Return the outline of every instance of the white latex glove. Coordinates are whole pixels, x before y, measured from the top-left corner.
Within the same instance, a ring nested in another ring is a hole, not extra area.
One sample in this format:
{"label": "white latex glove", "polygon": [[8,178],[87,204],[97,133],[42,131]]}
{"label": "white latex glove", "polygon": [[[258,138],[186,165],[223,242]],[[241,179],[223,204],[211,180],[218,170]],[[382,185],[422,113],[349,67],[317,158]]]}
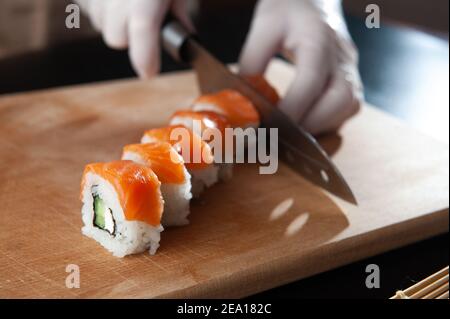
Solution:
{"label": "white latex glove", "polygon": [[280,103],[279,107],[307,130],[316,135],[338,129],[345,121],[359,110],[360,102],[363,98],[361,82],[357,68],[358,56],[343,19],[339,0],[260,0],[256,9],[250,31],[240,57],[240,73],[245,74],[263,74],[271,58],[278,53],[283,53],[291,58],[296,65],[296,76],[285,97]]}
{"label": "white latex glove", "polygon": [[129,48],[129,53],[132,64],[139,76],[143,78],[147,78],[152,76],[159,72],[160,66],[160,28],[166,14],[170,10],[181,21],[188,30],[192,32],[194,29],[193,25],[188,15],[188,11],[186,7],[187,1],[183,0],[76,0],[82,9],[87,13],[96,29],[101,32],[106,43],[113,48],[122,49]]}

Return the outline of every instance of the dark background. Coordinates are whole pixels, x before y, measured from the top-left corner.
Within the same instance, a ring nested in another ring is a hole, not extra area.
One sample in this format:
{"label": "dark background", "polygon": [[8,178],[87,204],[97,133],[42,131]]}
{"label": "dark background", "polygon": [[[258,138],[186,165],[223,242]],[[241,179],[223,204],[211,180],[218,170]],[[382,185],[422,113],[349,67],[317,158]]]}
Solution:
{"label": "dark background", "polygon": [[[421,1],[417,0],[371,1],[345,0],[346,17],[350,31],[360,52],[360,71],[365,87],[366,101],[402,119],[423,132],[443,141],[448,144],[449,133],[448,14],[448,0]],[[274,297],[307,298],[387,298],[393,295],[397,289],[404,289],[449,264],[449,236],[446,234],[281,287],[260,294],[255,297],[270,298]],[[107,48],[99,36],[52,46],[44,50],[24,53],[0,59],[0,93],[10,93],[135,76],[125,51],[114,51]],[[224,62],[231,63],[236,61],[250,23],[254,1],[202,1],[196,22],[201,41]],[[366,3],[376,3],[381,7],[382,25],[380,29],[366,29],[364,22]],[[370,289],[365,288],[365,266],[371,263],[377,264],[381,270],[381,289]],[[161,72],[183,69],[164,54]]]}

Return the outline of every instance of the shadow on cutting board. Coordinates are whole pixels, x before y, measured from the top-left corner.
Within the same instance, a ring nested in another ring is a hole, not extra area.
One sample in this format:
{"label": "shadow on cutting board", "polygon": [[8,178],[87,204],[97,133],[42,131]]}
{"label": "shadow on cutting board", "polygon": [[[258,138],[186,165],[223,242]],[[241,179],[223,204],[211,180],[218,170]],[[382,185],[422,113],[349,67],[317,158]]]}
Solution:
{"label": "shadow on cutting board", "polygon": [[270,251],[269,246],[277,247],[278,253],[310,249],[329,241],[350,225],[346,216],[336,204],[319,189],[311,185],[281,163],[278,172],[273,175],[260,175],[256,164],[236,165],[233,179],[228,182],[219,184],[205,192],[201,199],[193,202],[191,210],[190,227],[167,229],[161,247],[161,252],[170,251],[176,246],[180,239],[188,240],[190,249],[206,251],[213,255],[219,253],[225,256],[235,254],[243,254],[260,250],[266,250]]}

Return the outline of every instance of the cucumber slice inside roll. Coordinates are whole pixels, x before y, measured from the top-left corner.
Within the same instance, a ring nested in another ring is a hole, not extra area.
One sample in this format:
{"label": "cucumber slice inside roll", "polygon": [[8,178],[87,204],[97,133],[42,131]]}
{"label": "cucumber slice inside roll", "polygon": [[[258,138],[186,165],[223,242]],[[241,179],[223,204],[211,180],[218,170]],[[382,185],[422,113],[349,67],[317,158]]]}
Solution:
{"label": "cucumber slice inside roll", "polygon": [[115,222],[112,213],[111,209],[109,209],[105,203],[98,195],[94,195],[94,202],[93,206],[94,210],[94,226],[106,231],[113,235],[115,231]]}
{"label": "cucumber slice inside roll", "polygon": [[102,229],[106,228],[105,227],[105,214],[106,206],[103,200],[98,196],[94,196],[94,215],[95,213],[94,220],[94,225]]}

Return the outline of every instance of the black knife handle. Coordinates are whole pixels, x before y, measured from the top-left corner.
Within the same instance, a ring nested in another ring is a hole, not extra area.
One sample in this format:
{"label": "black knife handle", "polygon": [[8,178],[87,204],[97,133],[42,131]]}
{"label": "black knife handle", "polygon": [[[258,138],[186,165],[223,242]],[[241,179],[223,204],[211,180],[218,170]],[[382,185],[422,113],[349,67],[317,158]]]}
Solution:
{"label": "black knife handle", "polygon": [[181,62],[188,62],[188,58],[184,52],[184,47],[188,41],[193,35],[189,33],[177,19],[173,17],[170,13],[166,18],[161,31],[161,38],[163,47],[176,61]]}

